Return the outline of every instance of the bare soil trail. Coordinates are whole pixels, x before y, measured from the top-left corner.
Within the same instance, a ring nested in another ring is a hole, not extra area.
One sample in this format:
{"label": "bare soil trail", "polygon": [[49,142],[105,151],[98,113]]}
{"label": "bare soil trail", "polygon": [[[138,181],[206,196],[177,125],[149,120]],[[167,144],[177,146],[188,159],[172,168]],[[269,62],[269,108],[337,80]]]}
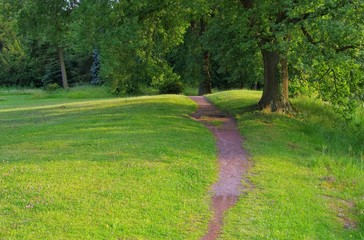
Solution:
{"label": "bare soil trail", "polygon": [[247,154],[242,147],[243,140],[238,130],[236,120],[219,110],[204,97],[200,96],[189,97],[198,104],[198,109],[192,116],[198,121],[203,123],[214,135],[216,139],[218,152],[219,172],[219,180],[213,185],[212,192],[212,201],[211,206],[213,213],[213,217],[210,222],[208,231],[202,239],[205,240],[211,240],[216,239],[220,234],[223,223],[224,213],[237,202],[240,194],[242,193],[243,187],[241,183],[246,172],[250,164],[248,160]]}

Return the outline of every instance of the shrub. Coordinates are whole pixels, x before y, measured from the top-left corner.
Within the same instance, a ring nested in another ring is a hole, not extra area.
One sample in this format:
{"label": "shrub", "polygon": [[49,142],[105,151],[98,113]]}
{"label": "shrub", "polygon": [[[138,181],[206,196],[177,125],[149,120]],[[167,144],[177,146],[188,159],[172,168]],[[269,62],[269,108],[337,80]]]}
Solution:
{"label": "shrub", "polygon": [[49,92],[53,92],[61,88],[60,87],[57,83],[49,83],[51,84],[47,84],[44,88],[45,91]]}
{"label": "shrub", "polygon": [[162,94],[178,94],[182,93],[183,89],[183,84],[178,80],[167,80],[165,81],[159,85],[159,92]]}

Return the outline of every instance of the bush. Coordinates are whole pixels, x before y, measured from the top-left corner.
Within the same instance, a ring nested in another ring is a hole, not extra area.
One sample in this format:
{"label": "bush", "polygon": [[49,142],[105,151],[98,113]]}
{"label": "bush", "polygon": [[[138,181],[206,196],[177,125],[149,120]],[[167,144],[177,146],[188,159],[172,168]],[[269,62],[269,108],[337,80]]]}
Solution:
{"label": "bush", "polygon": [[51,84],[47,84],[44,88],[45,91],[49,92],[53,92],[61,88],[60,87],[57,83],[49,83]]}
{"label": "bush", "polygon": [[182,93],[183,89],[183,84],[178,80],[167,80],[165,81],[159,85],[158,89],[159,89],[160,94],[178,94]]}

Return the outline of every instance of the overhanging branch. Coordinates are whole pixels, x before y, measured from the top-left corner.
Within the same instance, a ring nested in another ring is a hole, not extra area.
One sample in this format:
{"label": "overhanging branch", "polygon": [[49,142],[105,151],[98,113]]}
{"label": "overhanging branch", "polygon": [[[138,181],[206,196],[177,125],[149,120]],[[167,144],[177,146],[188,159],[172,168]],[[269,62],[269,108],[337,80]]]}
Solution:
{"label": "overhanging branch", "polygon": [[241,2],[245,9],[249,9],[253,8],[254,2],[254,0],[240,0],[240,2]]}
{"label": "overhanging branch", "polygon": [[336,50],[337,53],[347,51],[345,50],[353,49],[357,49],[358,47],[359,46],[351,45],[346,45],[348,46],[344,46],[337,49]]}
{"label": "overhanging branch", "polygon": [[316,45],[319,43],[315,41],[314,40],[312,36],[302,24],[301,28],[302,32],[307,39],[311,44]]}
{"label": "overhanging branch", "polygon": [[300,16],[293,18],[288,18],[288,16],[280,20],[282,21],[279,22],[282,22],[286,20],[290,23],[298,23],[308,19],[309,18],[321,17],[329,14],[331,11],[336,10],[340,8],[345,6],[346,4],[350,4],[354,3],[350,0],[343,0],[334,5],[335,6],[329,5],[327,5],[317,9],[316,11],[304,13]]}

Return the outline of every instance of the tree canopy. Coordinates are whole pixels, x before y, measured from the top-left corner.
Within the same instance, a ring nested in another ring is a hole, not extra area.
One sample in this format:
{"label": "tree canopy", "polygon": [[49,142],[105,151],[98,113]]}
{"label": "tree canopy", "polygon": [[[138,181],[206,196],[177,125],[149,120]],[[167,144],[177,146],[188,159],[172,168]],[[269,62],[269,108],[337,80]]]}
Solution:
{"label": "tree canopy", "polygon": [[98,82],[108,84],[114,93],[134,93],[145,87],[157,88],[167,83],[199,86],[201,95],[210,92],[213,86],[221,89],[238,88],[263,88],[263,94],[258,107],[272,111],[290,111],[289,96],[302,93],[314,94],[345,112],[354,107],[354,103],[364,98],[364,56],[363,52],[364,34],[364,3],[359,0],[305,1],[287,0],[275,1],[235,0],[231,1],[143,0],[94,0],[0,0],[0,85],[27,85],[44,86],[50,83],[61,83],[65,86],[92,81],[91,76],[96,76]]}

